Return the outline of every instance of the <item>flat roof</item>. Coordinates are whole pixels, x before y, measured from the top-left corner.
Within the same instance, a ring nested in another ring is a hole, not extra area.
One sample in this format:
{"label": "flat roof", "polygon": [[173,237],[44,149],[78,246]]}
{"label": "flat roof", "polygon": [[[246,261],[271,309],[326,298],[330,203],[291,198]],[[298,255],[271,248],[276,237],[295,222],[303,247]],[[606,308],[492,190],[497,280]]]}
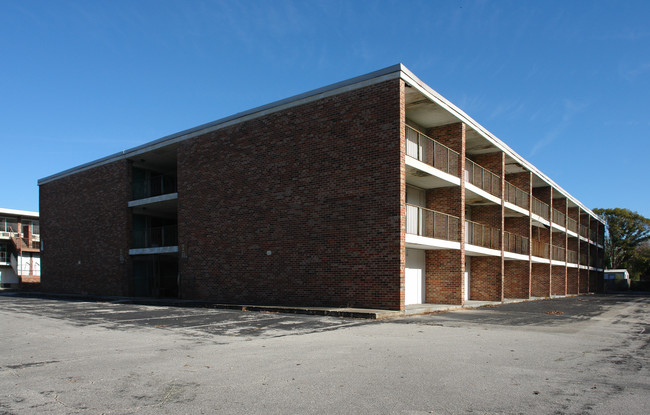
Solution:
{"label": "flat roof", "polygon": [[236,124],[309,102],[389,80],[399,78],[416,88],[426,96],[459,119],[497,147],[558,191],[600,222],[605,223],[601,218],[533,165],[518,154],[498,138],[456,106],[423,82],[401,63],[363,75],[326,86],[248,110],[163,137],[136,147],[119,152],[97,160],[74,167],[38,180],[38,186],[79,172],[122,159],[130,157]]}
{"label": "flat roof", "polygon": [[19,210],[14,209],[0,208],[0,216],[8,216],[6,215],[15,216],[24,216],[36,218],[40,217],[38,212]]}

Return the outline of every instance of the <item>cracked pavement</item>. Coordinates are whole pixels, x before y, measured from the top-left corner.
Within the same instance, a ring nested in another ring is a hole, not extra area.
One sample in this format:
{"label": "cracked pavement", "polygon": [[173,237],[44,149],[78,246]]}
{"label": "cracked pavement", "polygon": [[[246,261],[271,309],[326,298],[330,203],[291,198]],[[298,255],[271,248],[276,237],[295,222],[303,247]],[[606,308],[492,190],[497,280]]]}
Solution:
{"label": "cracked pavement", "polygon": [[200,308],[151,306],[106,302],[75,301],[4,294],[0,295],[0,325],[2,352],[0,359],[0,414],[54,413],[141,414],[211,413],[284,414],[288,413],[431,414],[498,413],[557,414],[645,414],[650,406],[650,333],[650,297],[638,295],[596,295],[529,302],[380,321]]}

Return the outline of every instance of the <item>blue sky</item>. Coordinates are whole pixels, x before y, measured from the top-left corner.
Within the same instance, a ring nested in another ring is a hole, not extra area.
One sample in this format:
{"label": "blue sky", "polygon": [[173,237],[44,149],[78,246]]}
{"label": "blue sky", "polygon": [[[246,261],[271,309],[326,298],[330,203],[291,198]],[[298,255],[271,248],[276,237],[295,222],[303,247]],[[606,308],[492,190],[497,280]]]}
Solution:
{"label": "blue sky", "polygon": [[650,218],[650,2],[646,1],[267,1],[36,1],[0,1],[0,142],[3,148],[3,182],[0,207],[38,211],[38,179],[197,125],[401,62],[423,80],[526,158],[588,207],[626,207]]}

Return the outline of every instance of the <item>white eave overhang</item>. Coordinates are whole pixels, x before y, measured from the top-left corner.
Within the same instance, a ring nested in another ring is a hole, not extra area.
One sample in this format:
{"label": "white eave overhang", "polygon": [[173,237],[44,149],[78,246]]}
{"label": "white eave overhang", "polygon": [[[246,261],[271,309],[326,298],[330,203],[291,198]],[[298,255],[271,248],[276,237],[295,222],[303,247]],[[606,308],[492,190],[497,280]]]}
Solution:
{"label": "white eave overhang", "polygon": [[27,217],[38,218],[39,216],[39,212],[30,211],[18,210],[12,209],[0,208],[0,215],[3,216],[7,215],[8,216],[16,216]]}

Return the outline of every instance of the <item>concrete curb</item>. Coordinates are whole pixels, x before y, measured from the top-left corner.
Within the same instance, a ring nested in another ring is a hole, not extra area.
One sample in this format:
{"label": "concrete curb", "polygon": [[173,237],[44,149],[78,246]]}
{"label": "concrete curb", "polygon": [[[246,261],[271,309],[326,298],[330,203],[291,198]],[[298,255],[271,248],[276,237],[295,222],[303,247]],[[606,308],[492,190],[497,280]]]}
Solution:
{"label": "concrete curb", "polygon": [[566,296],[538,297],[527,299],[509,299],[502,301],[472,301],[468,304],[462,305],[427,304],[412,306],[407,306],[406,310],[393,310],[350,308],[256,305],[224,304],[206,301],[171,299],[162,299],[88,295],[38,292],[25,292],[14,290],[0,290],[0,296],[11,296],[60,300],[95,302],[107,302],[123,304],[132,304],[167,307],[210,308],[243,311],[313,315],[346,318],[381,320],[391,318],[442,313],[461,310],[496,306],[516,303],[574,297],[579,295],[571,294]]}

